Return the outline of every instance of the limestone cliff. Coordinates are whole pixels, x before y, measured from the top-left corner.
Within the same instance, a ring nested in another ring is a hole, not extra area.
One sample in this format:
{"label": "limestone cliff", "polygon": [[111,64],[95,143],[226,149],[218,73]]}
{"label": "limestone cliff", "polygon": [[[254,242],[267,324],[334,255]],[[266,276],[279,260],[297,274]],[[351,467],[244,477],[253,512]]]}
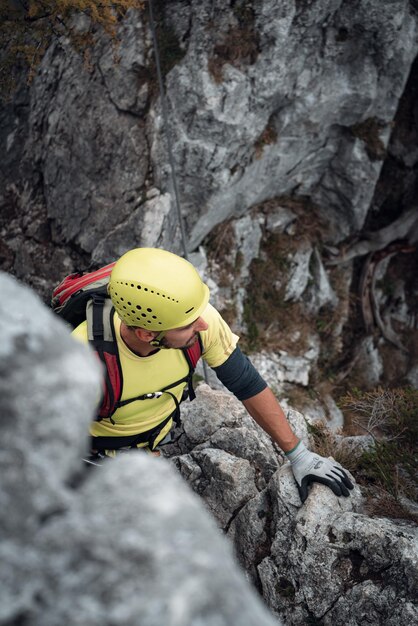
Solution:
{"label": "limestone cliff", "polygon": [[[238,333],[242,335],[267,378],[278,369],[277,390],[285,398],[302,388],[302,406],[338,427],[343,419],[335,404],[335,385],[351,377],[351,383],[370,388],[380,383],[418,386],[417,283],[416,139],[417,3],[406,0],[304,1],[238,0],[227,3],[180,0],[153,3],[169,117],[165,126],[157,80],[148,11],[131,12],[121,24],[117,63],[108,37],[100,36],[87,64],[65,37],[52,42],[30,87],[22,83],[13,100],[0,110],[1,188],[1,266],[32,285],[46,300],[53,284],[70,271],[110,261],[130,247],[157,244],[182,252],[167,151],[167,136],[171,142],[188,247],[210,283],[214,300]],[[303,390],[314,386],[320,401],[311,403]],[[87,26],[82,18],[75,25],[82,32]]]}

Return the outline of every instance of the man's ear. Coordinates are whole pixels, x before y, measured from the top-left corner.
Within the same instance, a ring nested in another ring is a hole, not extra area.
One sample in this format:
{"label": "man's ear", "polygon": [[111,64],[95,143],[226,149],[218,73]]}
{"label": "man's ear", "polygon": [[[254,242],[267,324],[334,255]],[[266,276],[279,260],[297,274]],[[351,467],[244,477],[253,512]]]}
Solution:
{"label": "man's ear", "polygon": [[155,331],[151,331],[140,327],[136,327],[134,331],[136,337],[140,340],[144,342],[149,343],[159,334]]}

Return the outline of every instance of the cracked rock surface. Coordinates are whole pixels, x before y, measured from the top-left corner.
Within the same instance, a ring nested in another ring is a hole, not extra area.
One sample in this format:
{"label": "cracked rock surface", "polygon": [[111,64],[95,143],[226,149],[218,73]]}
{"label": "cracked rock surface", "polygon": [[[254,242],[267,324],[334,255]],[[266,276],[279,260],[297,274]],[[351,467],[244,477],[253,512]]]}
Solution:
{"label": "cracked rock surface", "polygon": [[[359,354],[356,346],[341,362],[351,362],[354,376],[363,377],[366,384],[417,384],[416,249],[417,128],[416,89],[418,70],[417,2],[406,0],[323,0],[316,2],[285,0],[222,1],[175,0],[155,3],[168,117],[164,119],[147,12],[129,11],[119,26],[118,60],[106,35],[99,32],[87,63],[64,36],[53,41],[29,87],[24,80],[10,102],[0,105],[0,268],[27,282],[48,302],[53,286],[71,272],[96,268],[136,246],[160,246],[184,254],[166,141],[170,136],[188,253],[204,250],[207,259],[205,279],[240,334],[252,335],[248,317],[252,296],[251,278],[256,264],[290,244],[271,272],[273,283],[268,299],[276,303],[263,320],[280,345],[282,330],[291,349],[260,357],[267,369],[279,367],[284,375],[279,386],[306,385],[318,371],[317,362],[341,360],[346,326],[358,327],[350,306],[360,258],[397,238],[406,239],[409,247],[379,265],[381,272],[368,275],[383,287],[364,290],[363,309],[373,313],[373,323],[365,326],[373,352]],[[302,305],[312,330],[312,337],[299,336],[276,321],[284,305]],[[232,227],[235,239],[216,259],[216,228],[223,234]],[[86,26],[84,17],[73,24],[81,33]],[[326,413],[328,401],[313,409]],[[306,413],[307,398],[297,407]],[[374,368],[369,380],[362,374]],[[333,424],[341,421],[334,410]],[[316,335],[325,335],[321,346]]]}
{"label": "cracked rock surface", "polygon": [[222,535],[200,500],[184,482],[168,461],[154,458],[142,453],[122,456],[95,469],[82,464],[82,458],[86,452],[88,427],[100,388],[97,361],[86,347],[71,339],[67,328],[44,307],[35,294],[11,277],[1,272],[0,326],[2,337],[0,349],[0,426],[2,443],[0,453],[0,625],[79,626],[233,626],[237,624],[271,626],[277,623],[246,579],[233,556],[230,544]]}
{"label": "cracked rock surface", "polygon": [[[180,247],[174,202],[162,205],[161,219],[147,239],[140,226],[147,213],[147,194],[151,188],[173,195],[166,139],[169,132],[190,250],[194,250],[215,225],[229,218],[243,215],[256,204],[285,194],[311,198],[319,206],[330,226],[330,241],[337,242],[362,230],[383,163],[395,113],[418,49],[416,10],[409,0],[372,0],[304,2],[263,0],[230,3],[195,0],[176,0],[169,3],[156,3],[161,52],[167,98],[168,121],[163,120],[147,13],[131,11],[120,25],[117,63],[110,40],[103,34],[91,50],[88,65],[63,36],[51,45],[29,90],[22,85],[12,102],[0,110],[0,146],[3,155],[0,204],[18,220],[20,212],[43,215],[41,233],[25,227],[23,231],[31,242],[27,255],[35,257],[40,243],[47,243],[81,260],[91,259],[96,263],[108,262],[135,245],[161,244],[178,251]],[[4,254],[6,265],[30,264],[19,249],[19,233],[9,226]],[[75,28],[86,28],[82,18]],[[55,261],[69,262],[65,255]]]}
{"label": "cracked rock surface", "polygon": [[[362,498],[357,485],[348,499],[335,497],[329,489],[317,484],[302,507],[289,465],[233,395],[200,384],[196,401],[184,405],[182,425],[164,451],[168,459],[157,459],[138,452],[110,459],[98,468],[86,468],[81,461],[87,447],[87,432],[99,388],[96,360],[41,303],[34,293],[6,274],[1,274],[0,326],[2,330],[0,399],[2,443],[0,454],[0,528],[0,623],[51,626],[66,624],[168,626],[217,626],[290,624],[296,626],[314,622],[329,626],[372,624],[410,626],[417,619],[416,594],[418,579],[417,527],[404,522],[369,517],[362,512]],[[288,417],[298,435],[309,445],[306,423],[301,413],[289,409]],[[247,573],[251,586],[236,560]],[[263,605],[253,587],[263,596]]]}
{"label": "cracked rock surface", "polygon": [[[336,498],[329,489],[315,484],[306,503],[302,507],[289,465],[263,432],[246,413],[238,401],[226,393],[212,390],[206,385],[200,384],[195,402],[184,407],[182,428],[176,431],[175,441],[165,447],[165,454],[170,457],[193,488],[201,496],[221,527],[233,541],[237,556],[272,611],[290,625],[317,623],[326,626],[356,626],[361,624],[408,625],[418,617],[415,589],[418,583],[418,530],[413,524],[386,519],[372,518],[362,513],[362,496],[357,485],[349,498]],[[309,444],[309,438],[303,416],[291,409],[288,416],[299,437]]]}

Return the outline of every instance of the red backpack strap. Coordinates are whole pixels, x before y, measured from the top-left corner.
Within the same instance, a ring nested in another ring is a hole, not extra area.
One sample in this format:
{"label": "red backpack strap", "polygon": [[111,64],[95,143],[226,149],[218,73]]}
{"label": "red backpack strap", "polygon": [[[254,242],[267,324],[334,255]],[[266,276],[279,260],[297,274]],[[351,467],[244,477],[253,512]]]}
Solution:
{"label": "red backpack strap", "polygon": [[197,364],[202,354],[203,350],[203,345],[202,340],[200,334],[198,334],[198,339],[191,347],[183,349],[183,353],[189,366],[189,373],[187,379],[189,398],[192,402],[196,397],[192,382],[192,378]]}
{"label": "red backpack strap", "polygon": [[203,346],[201,336],[199,332],[198,336],[198,340],[192,346],[187,348],[184,350],[186,358],[190,368],[194,370],[202,354],[203,350]]}
{"label": "red backpack strap", "polygon": [[113,422],[112,418],[122,394],[123,382],[123,377],[115,333],[114,322],[114,309],[110,299],[100,294],[95,294],[92,298],[87,307],[87,321],[89,342],[97,354],[104,366],[105,372],[102,402],[98,413],[97,420],[108,418]]}

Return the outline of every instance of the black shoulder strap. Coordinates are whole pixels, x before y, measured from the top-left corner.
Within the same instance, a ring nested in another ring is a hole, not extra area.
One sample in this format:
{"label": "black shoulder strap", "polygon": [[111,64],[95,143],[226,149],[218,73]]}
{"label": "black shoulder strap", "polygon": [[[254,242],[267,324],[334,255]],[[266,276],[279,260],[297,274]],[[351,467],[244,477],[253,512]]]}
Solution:
{"label": "black shoulder strap", "polygon": [[101,294],[94,294],[87,305],[86,311],[88,334],[88,338],[89,342],[98,355],[105,368],[105,382],[102,401],[98,414],[97,419],[109,418],[112,422],[112,416],[116,409],[121,398],[123,386],[123,377],[116,337],[113,319],[114,315],[114,308],[109,298]]}
{"label": "black shoulder strap", "polygon": [[[113,316],[114,308],[110,299],[103,294],[97,293],[92,296],[87,304],[86,311],[88,334],[88,340],[91,342],[106,342],[106,344],[116,344],[113,321]],[[112,346],[106,345],[110,350]]]}
{"label": "black shoulder strap", "polygon": [[163,393],[167,393],[172,397],[176,407],[174,420],[179,422],[179,403],[173,393],[169,391],[183,382],[187,382],[188,396],[191,401],[196,397],[193,387],[193,376],[197,362],[203,351],[203,346],[200,334],[198,336],[198,342],[191,348],[186,348],[182,350],[189,367],[189,373],[184,377],[155,392],[146,394],[121,401],[123,385],[123,375],[119,355],[113,319],[114,315],[114,308],[109,298],[100,294],[94,294],[87,305],[86,312],[89,342],[98,355],[105,368],[105,384],[102,402],[97,419],[109,418],[113,423],[112,416],[117,408],[138,400],[146,400],[158,397]]}

